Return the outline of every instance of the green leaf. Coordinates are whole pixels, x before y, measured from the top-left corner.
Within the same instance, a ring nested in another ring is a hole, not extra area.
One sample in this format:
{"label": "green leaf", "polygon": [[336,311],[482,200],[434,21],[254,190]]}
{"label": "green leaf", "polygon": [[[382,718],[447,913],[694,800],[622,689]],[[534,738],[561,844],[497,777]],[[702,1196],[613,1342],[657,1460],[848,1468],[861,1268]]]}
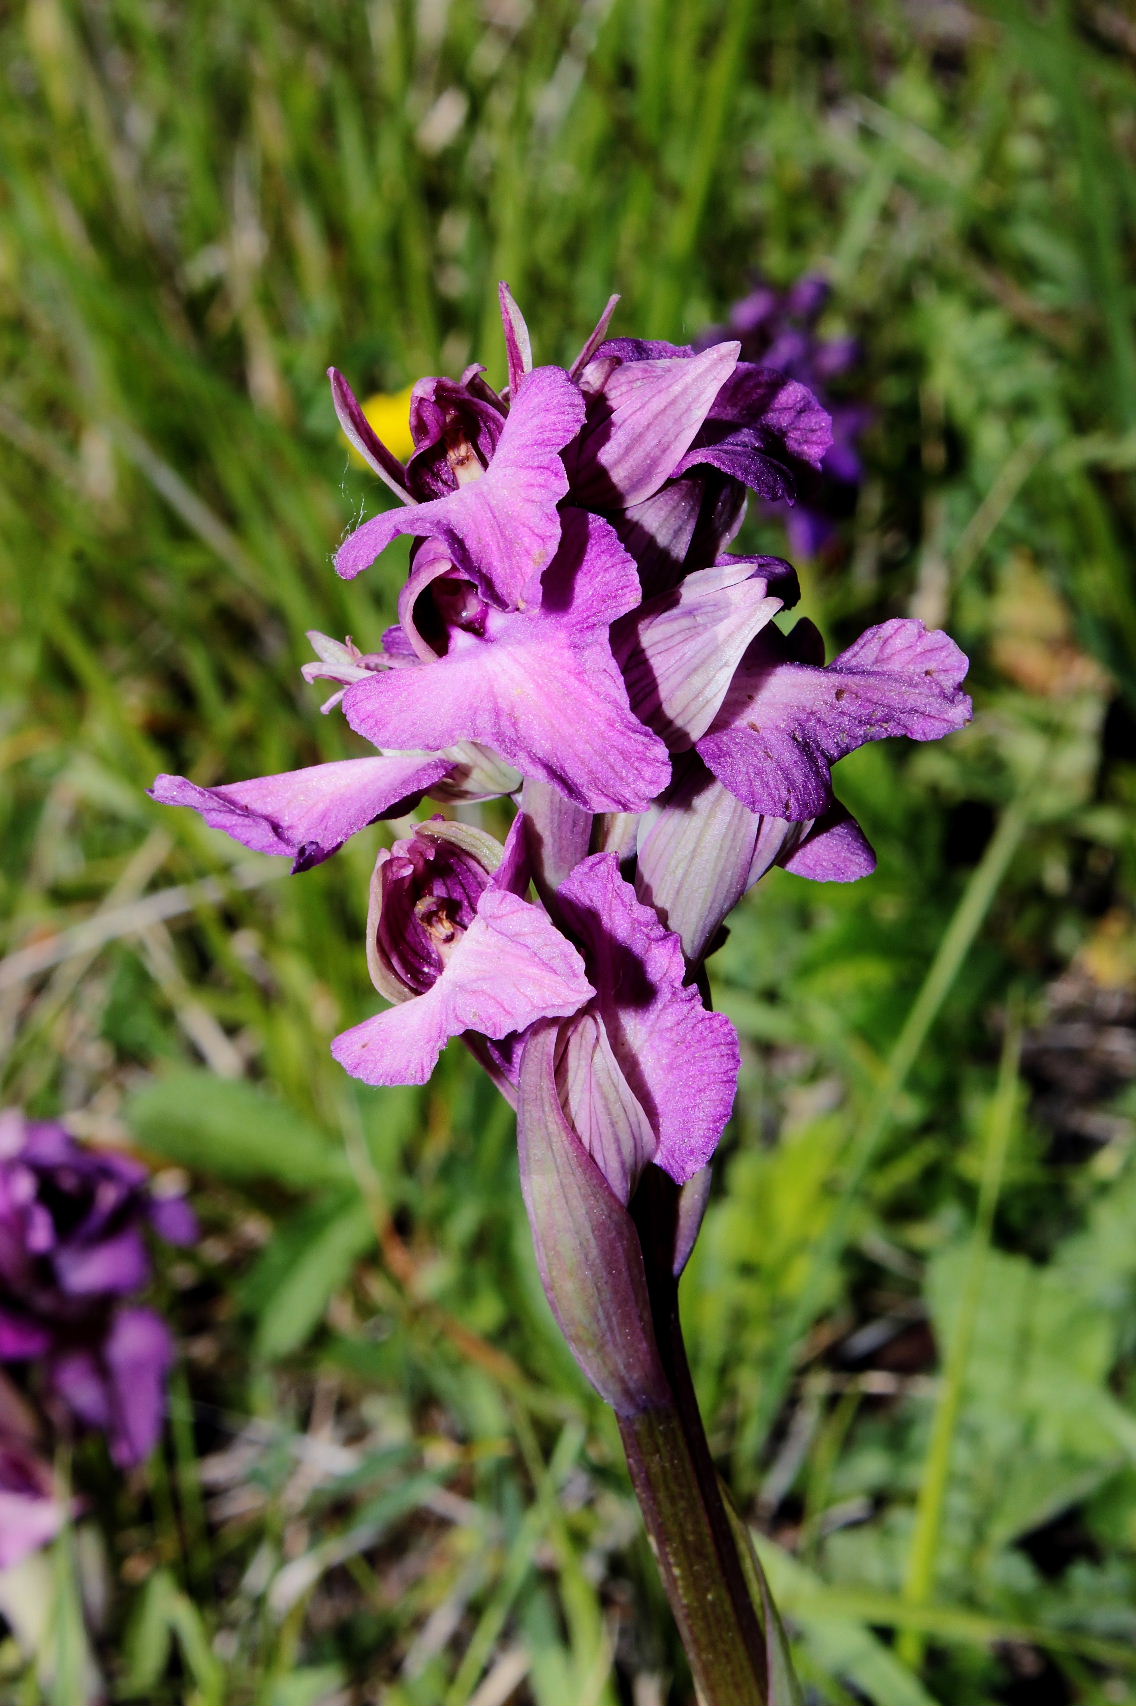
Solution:
{"label": "green leaf", "polygon": [[920,1682],[872,1632],[868,1626],[826,1604],[827,1589],[820,1579],[771,1541],[760,1540],[761,1561],[791,1619],[800,1626],[803,1643],[817,1663],[836,1676],[848,1681],[876,1706],[936,1706]]}
{"label": "green leaf", "polygon": [[360,1198],[354,1197],[306,1210],[281,1229],[242,1287],[243,1300],[259,1317],[254,1337],[254,1354],[269,1361],[291,1354],[309,1338],[321,1319],[332,1296],[347,1282],[359,1258],[374,1244],[375,1232],[370,1209]]}
{"label": "green leaf", "polygon": [[792,1663],[787,1636],[748,1526],[740,1516],[724,1483],[720,1484],[723,1501],[734,1535],[740,1560],[752,1601],[758,1610],[766,1642],[767,1706],[804,1706],[804,1697]]}
{"label": "green leaf", "polygon": [[128,1102],[125,1116],[140,1145],[160,1156],[197,1171],[240,1182],[269,1178],[295,1189],[341,1181],[349,1174],[345,1157],[306,1117],[247,1082],[221,1079],[203,1071],[183,1069],[139,1090]]}
{"label": "green leaf", "polygon": [[138,1597],[127,1632],[124,1648],[126,1671],[120,1689],[124,1697],[151,1695],[167,1667],[172,1641],[171,1611],[176,1589],[168,1570],[158,1568],[146,1581]]}
{"label": "green leaf", "polygon": [[332,1695],[337,1696],[344,1684],[344,1672],[336,1665],[325,1665],[300,1669],[288,1676],[275,1679],[261,1697],[260,1706],[319,1706]]}

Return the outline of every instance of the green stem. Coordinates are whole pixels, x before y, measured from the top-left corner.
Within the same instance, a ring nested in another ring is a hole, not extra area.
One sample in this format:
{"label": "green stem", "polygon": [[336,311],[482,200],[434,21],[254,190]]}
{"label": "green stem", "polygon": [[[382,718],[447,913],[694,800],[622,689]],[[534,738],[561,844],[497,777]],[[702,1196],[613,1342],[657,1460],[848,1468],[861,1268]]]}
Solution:
{"label": "green stem", "polygon": [[618,1418],[632,1480],[703,1706],[764,1706],[767,1698],[766,1642],[759,1614],[753,1602],[707,1440],[692,1381],[679,1320],[677,1286],[669,1265],[678,1198],[670,1181],[650,1168],[637,1207],[658,1347],[674,1402]]}

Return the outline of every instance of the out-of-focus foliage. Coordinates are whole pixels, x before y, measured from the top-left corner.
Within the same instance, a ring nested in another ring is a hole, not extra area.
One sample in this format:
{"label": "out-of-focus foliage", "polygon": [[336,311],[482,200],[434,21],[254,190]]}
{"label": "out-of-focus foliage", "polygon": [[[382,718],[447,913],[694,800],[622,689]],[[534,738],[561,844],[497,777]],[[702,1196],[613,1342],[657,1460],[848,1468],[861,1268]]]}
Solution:
{"label": "out-of-focus foliage", "polygon": [[[878,875],[846,890],[772,874],[740,912],[714,967],[715,993],[744,1036],[745,1088],[684,1298],[696,1376],[727,1477],[753,1522],[815,1700],[903,1706],[1124,1701],[1133,1683],[1136,1538],[1133,808],[1136,804],[1136,291],[1136,32],[1120,0],[794,0],[418,0],[318,7],[301,0],[25,0],[0,22],[0,464],[1,1047],[5,1098],[190,1172],[207,1235],[166,1267],[161,1289],[184,1346],[168,1443],[148,1476],[124,1487],[93,1447],[73,1467],[88,1513],[6,1613],[39,1660],[0,1640],[0,1698],[73,1706],[93,1661],[116,1701],[282,1706],[686,1703],[691,1696],[607,1416],[583,1387],[543,1305],[517,1188],[511,1115],[455,1048],[427,1091],[363,1092],[329,1058],[330,1035],[372,1008],[361,947],[370,850],[357,844],[295,881],[143,794],[159,769],[216,782],[348,755],[350,735],[299,680],[307,627],[374,642],[394,601],[397,561],[344,588],[329,553],[375,491],[338,439],[322,373],[332,359],[365,392],[481,358],[502,377],[495,280],[509,277],[545,359],[569,357],[613,288],[624,292],[618,331],[682,339],[721,317],[758,269],[780,287],[817,268],[834,283],[824,330],[862,340],[868,474],[856,515],[824,562],[803,565],[808,604],[838,647],[869,622],[907,613],[950,627],[974,658],[975,726],[937,749],[866,748],[841,765],[841,792],[879,848]],[[752,522],[745,540],[781,548],[775,524]],[[94,1658],[81,1654],[82,1590]]]}

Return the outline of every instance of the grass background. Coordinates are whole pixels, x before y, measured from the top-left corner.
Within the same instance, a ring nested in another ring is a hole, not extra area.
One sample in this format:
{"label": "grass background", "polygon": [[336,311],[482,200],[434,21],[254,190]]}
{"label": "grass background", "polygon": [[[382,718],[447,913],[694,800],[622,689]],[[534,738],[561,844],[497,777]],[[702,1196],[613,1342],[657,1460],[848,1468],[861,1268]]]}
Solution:
{"label": "grass background", "polygon": [[[612,288],[623,292],[618,331],[679,339],[720,318],[757,271],[779,285],[821,267],[835,287],[825,328],[862,339],[861,394],[875,409],[859,511],[825,564],[803,564],[804,605],[835,645],[897,613],[948,625],[974,659],[975,726],[938,748],[869,747],[841,765],[842,792],[880,851],[879,874],[846,890],[773,874],[738,912],[713,985],[744,1039],[744,1085],[684,1303],[697,1381],[720,1460],[763,1545],[812,1700],[906,1706],[1129,1701],[1136,1672],[1136,1157],[1136,928],[1131,907],[1136,769],[1136,334],[1136,30],[1120,0],[915,0],[850,7],[827,0],[385,0],[319,7],[304,0],[26,0],[0,21],[0,463],[1,1048],[4,1098],[189,1173],[205,1234],[159,1276],[182,1346],[168,1438],[150,1470],[123,1486],[92,1443],[72,1465],[89,1515],[43,1568],[55,1616],[33,1665],[0,1640],[0,1700],[73,1706],[82,1694],[81,1590],[110,1700],[237,1706],[685,1706],[692,1694],[628,1489],[614,1426],[561,1347],[538,1288],[516,1181],[511,1117],[455,1049],[425,1092],[366,1092],[330,1061],[328,1038],[371,1007],[361,944],[371,848],[357,844],[295,883],[142,791],[159,769],[216,782],[348,755],[351,736],[298,679],[309,626],[372,643],[393,606],[398,560],[347,588],[329,554],[376,492],[345,460],[322,374],[333,359],[362,388],[397,390],[423,371],[504,370],[494,284],[509,277],[545,361],[571,356]],[[746,538],[779,548],[779,528],[756,518]]]}

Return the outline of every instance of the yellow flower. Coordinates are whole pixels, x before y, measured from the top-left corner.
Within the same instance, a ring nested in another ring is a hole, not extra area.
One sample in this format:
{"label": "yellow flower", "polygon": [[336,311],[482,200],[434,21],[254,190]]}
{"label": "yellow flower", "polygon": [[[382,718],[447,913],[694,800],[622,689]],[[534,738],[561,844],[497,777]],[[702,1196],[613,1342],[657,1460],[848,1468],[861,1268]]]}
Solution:
{"label": "yellow flower", "polygon": [[[397,393],[377,393],[367,398],[362,405],[363,411],[372,428],[394,456],[404,461],[413,453],[414,445],[409,426],[409,410],[413,387],[409,385]],[[352,445],[350,452],[351,459],[361,468],[367,464]]]}

